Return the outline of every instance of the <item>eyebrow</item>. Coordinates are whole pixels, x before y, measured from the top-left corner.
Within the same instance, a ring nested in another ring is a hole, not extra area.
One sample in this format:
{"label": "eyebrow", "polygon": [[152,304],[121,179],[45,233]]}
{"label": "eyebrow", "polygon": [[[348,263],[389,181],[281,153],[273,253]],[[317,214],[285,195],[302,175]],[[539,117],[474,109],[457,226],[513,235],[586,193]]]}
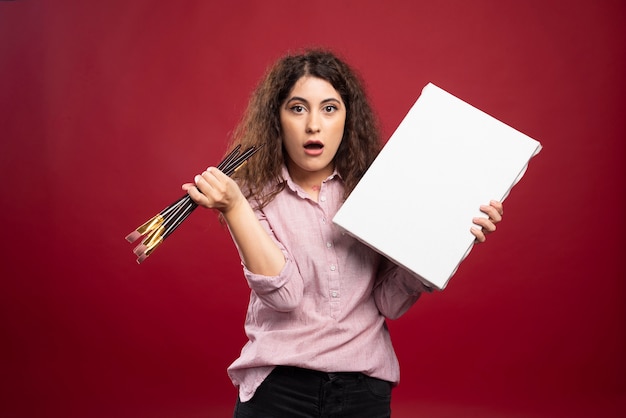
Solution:
{"label": "eyebrow", "polygon": [[[295,96],[290,98],[284,103],[287,104],[293,101],[301,101],[307,103],[309,103],[309,101],[303,97]],[[336,103],[340,103],[342,102],[338,99],[333,97],[329,98],[328,98],[321,101],[321,105],[322,104],[333,102]]]}

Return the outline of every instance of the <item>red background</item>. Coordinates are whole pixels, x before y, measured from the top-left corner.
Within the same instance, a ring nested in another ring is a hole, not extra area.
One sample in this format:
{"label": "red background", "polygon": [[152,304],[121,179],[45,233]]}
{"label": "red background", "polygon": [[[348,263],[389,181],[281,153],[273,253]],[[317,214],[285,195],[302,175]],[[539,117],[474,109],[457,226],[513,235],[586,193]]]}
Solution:
{"label": "red background", "polygon": [[[220,157],[251,91],[268,64],[288,50],[308,46],[330,46],[361,71],[388,138],[428,81],[434,83],[542,142],[544,149],[506,201],[505,220],[487,243],[474,249],[444,292],[426,296],[405,317],[389,323],[402,367],[402,382],[393,394],[394,417],[616,417],[626,413],[626,313],[624,192],[626,60],[625,35],[626,7],[623,1],[346,1],[305,3],[278,1],[54,1],[19,0],[0,4],[0,195],[3,221],[0,272],[0,415],[8,417],[229,417],[236,394],[224,371],[245,342],[242,328],[248,293],[232,243],[212,212],[199,210],[140,267],[123,237],[140,223],[181,195],[180,185]],[[381,217],[394,215],[381,201]]]}

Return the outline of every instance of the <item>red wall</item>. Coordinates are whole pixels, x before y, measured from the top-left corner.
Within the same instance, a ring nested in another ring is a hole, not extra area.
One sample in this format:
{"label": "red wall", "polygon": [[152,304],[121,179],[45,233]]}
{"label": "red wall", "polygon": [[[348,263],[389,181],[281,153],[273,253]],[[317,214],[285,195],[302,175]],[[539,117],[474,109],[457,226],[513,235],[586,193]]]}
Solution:
{"label": "red wall", "polygon": [[444,292],[424,297],[406,316],[390,324],[402,368],[402,381],[393,398],[394,416],[614,417],[626,412],[626,311],[624,158],[626,137],[623,104],[626,87],[625,8],[623,1],[408,1],[270,2],[55,1],[0,1],[0,192],[3,232],[0,244],[0,415],[10,417],[188,417],[229,416],[236,394],[224,371],[245,342],[242,328],[248,293],[232,243],[212,212],[199,210],[140,267],[123,236],[181,194],[180,185],[205,167],[216,163],[255,83],[269,63],[288,50],[305,46],[328,46],[341,53],[362,72],[388,137],[429,80],[542,142],[544,149],[506,201],[504,222],[486,244],[474,249]]}

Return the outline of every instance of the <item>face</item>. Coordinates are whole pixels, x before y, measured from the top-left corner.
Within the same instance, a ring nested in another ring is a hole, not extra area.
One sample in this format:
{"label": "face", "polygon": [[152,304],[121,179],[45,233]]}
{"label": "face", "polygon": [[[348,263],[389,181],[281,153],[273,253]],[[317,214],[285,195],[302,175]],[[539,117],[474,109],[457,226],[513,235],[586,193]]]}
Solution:
{"label": "face", "polygon": [[318,184],[332,174],[334,168],[333,161],[343,136],[346,114],[346,109],[341,97],[331,84],[320,78],[305,76],[298,80],[280,109],[280,118],[283,136],[283,143],[288,154],[287,165],[291,176],[295,182],[301,185],[307,185]]}

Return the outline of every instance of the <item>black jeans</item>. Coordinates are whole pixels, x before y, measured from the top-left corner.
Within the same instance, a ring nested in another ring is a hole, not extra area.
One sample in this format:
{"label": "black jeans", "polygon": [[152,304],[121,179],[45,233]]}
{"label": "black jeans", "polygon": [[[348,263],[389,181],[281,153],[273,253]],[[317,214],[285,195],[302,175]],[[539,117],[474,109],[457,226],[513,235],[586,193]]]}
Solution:
{"label": "black jeans", "polygon": [[386,381],[366,376],[360,373],[326,373],[293,367],[280,366],[275,368],[257,390],[252,399],[247,402],[237,401],[233,418],[333,418],[337,417],[372,418],[390,418],[391,384]]}

